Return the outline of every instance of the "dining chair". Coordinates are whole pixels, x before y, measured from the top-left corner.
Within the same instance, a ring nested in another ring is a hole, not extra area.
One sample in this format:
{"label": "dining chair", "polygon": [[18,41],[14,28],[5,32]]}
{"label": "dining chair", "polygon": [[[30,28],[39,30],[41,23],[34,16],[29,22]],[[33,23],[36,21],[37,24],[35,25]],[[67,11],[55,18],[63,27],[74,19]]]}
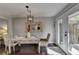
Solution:
{"label": "dining chair", "polygon": [[48,33],[47,36],[47,38],[41,38],[39,44],[39,54],[40,52],[40,48],[43,47],[47,48],[48,44],[48,41],[50,37],[50,33]]}
{"label": "dining chair", "polygon": [[13,40],[8,37],[9,36],[4,36],[4,41],[5,47],[5,51],[8,51],[9,54],[11,54],[11,47],[12,47],[14,54],[15,52],[15,46],[19,43],[17,42],[11,41]]}

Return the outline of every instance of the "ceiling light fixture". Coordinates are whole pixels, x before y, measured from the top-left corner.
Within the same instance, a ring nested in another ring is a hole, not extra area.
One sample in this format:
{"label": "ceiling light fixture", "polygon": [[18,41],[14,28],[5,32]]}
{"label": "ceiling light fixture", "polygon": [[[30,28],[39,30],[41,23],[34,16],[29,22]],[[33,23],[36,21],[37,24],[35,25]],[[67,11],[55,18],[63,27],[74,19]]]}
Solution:
{"label": "ceiling light fixture", "polygon": [[27,9],[28,14],[27,17],[27,21],[32,22],[34,21],[34,16],[31,15],[31,9],[30,11],[29,6],[25,6]]}

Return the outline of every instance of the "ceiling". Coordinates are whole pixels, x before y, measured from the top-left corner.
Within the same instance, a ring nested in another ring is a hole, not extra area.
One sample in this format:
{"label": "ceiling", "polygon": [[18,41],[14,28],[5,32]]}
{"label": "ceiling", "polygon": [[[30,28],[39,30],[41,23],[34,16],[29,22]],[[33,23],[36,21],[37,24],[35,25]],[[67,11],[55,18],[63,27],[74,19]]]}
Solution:
{"label": "ceiling", "polygon": [[49,17],[54,16],[64,8],[68,3],[29,3],[31,4],[27,3],[0,3],[0,18],[2,15],[2,17],[6,16],[4,17],[26,17],[27,15],[27,8],[26,10],[25,6],[28,5],[31,11],[33,16],[38,17]]}

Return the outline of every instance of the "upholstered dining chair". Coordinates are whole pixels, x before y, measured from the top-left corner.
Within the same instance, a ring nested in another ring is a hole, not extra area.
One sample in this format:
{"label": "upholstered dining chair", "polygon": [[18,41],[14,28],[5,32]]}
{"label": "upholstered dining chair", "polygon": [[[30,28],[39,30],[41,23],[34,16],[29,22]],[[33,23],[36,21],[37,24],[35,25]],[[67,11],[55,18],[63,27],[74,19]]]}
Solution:
{"label": "upholstered dining chair", "polygon": [[42,46],[46,48],[47,48],[49,37],[50,39],[50,33],[48,33],[47,36],[47,38],[41,38],[39,44],[39,54],[40,52],[40,47],[42,47]]}
{"label": "upholstered dining chair", "polygon": [[12,47],[14,54],[15,52],[15,46],[19,43],[17,42],[13,42],[12,39],[11,40],[8,36],[4,36],[4,41],[5,47],[5,51],[8,51],[9,55],[11,52],[11,47]]}

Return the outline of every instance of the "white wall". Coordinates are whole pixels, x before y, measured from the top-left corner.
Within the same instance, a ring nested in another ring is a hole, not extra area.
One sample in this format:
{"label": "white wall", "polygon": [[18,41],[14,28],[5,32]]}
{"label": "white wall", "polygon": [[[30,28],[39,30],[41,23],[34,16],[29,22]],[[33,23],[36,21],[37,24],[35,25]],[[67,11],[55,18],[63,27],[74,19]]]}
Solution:
{"label": "white wall", "polygon": [[0,20],[0,26],[6,26],[7,24],[7,20],[1,19]]}
{"label": "white wall", "polygon": [[[50,33],[51,33],[50,40],[49,38],[49,43],[52,43],[53,41],[53,18],[47,17],[37,17],[39,18],[34,18],[34,21],[38,21],[37,22],[41,21],[42,23],[42,32],[37,34],[37,36],[39,37],[38,35],[42,35],[40,37],[42,36],[43,37],[47,37],[47,34]],[[17,35],[21,36],[25,36],[26,35],[25,30],[25,23],[26,19],[13,19],[13,28],[14,28],[13,32],[14,36]],[[35,32],[34,34],[36,34]]]}
{"label": "white wall", "polygon": [[16,35],[21,36],[25,36],[25,19],[13,19],[13,31],[14,37]]}
{"label": "white wall", "polygon": [[53,31],[54,27],[53,18],[48,17],[45,17],[41,18],[37,18],[36,20],[40,21],[39,20],[42,22],[43,28],[42,26],[43,31],[42,34],[43,36],[41,37],[47,37],[47,34],[50,33],[51,35],[49,41],[51,43],[52,43],[54,38],[53,35],[54,34]]}

